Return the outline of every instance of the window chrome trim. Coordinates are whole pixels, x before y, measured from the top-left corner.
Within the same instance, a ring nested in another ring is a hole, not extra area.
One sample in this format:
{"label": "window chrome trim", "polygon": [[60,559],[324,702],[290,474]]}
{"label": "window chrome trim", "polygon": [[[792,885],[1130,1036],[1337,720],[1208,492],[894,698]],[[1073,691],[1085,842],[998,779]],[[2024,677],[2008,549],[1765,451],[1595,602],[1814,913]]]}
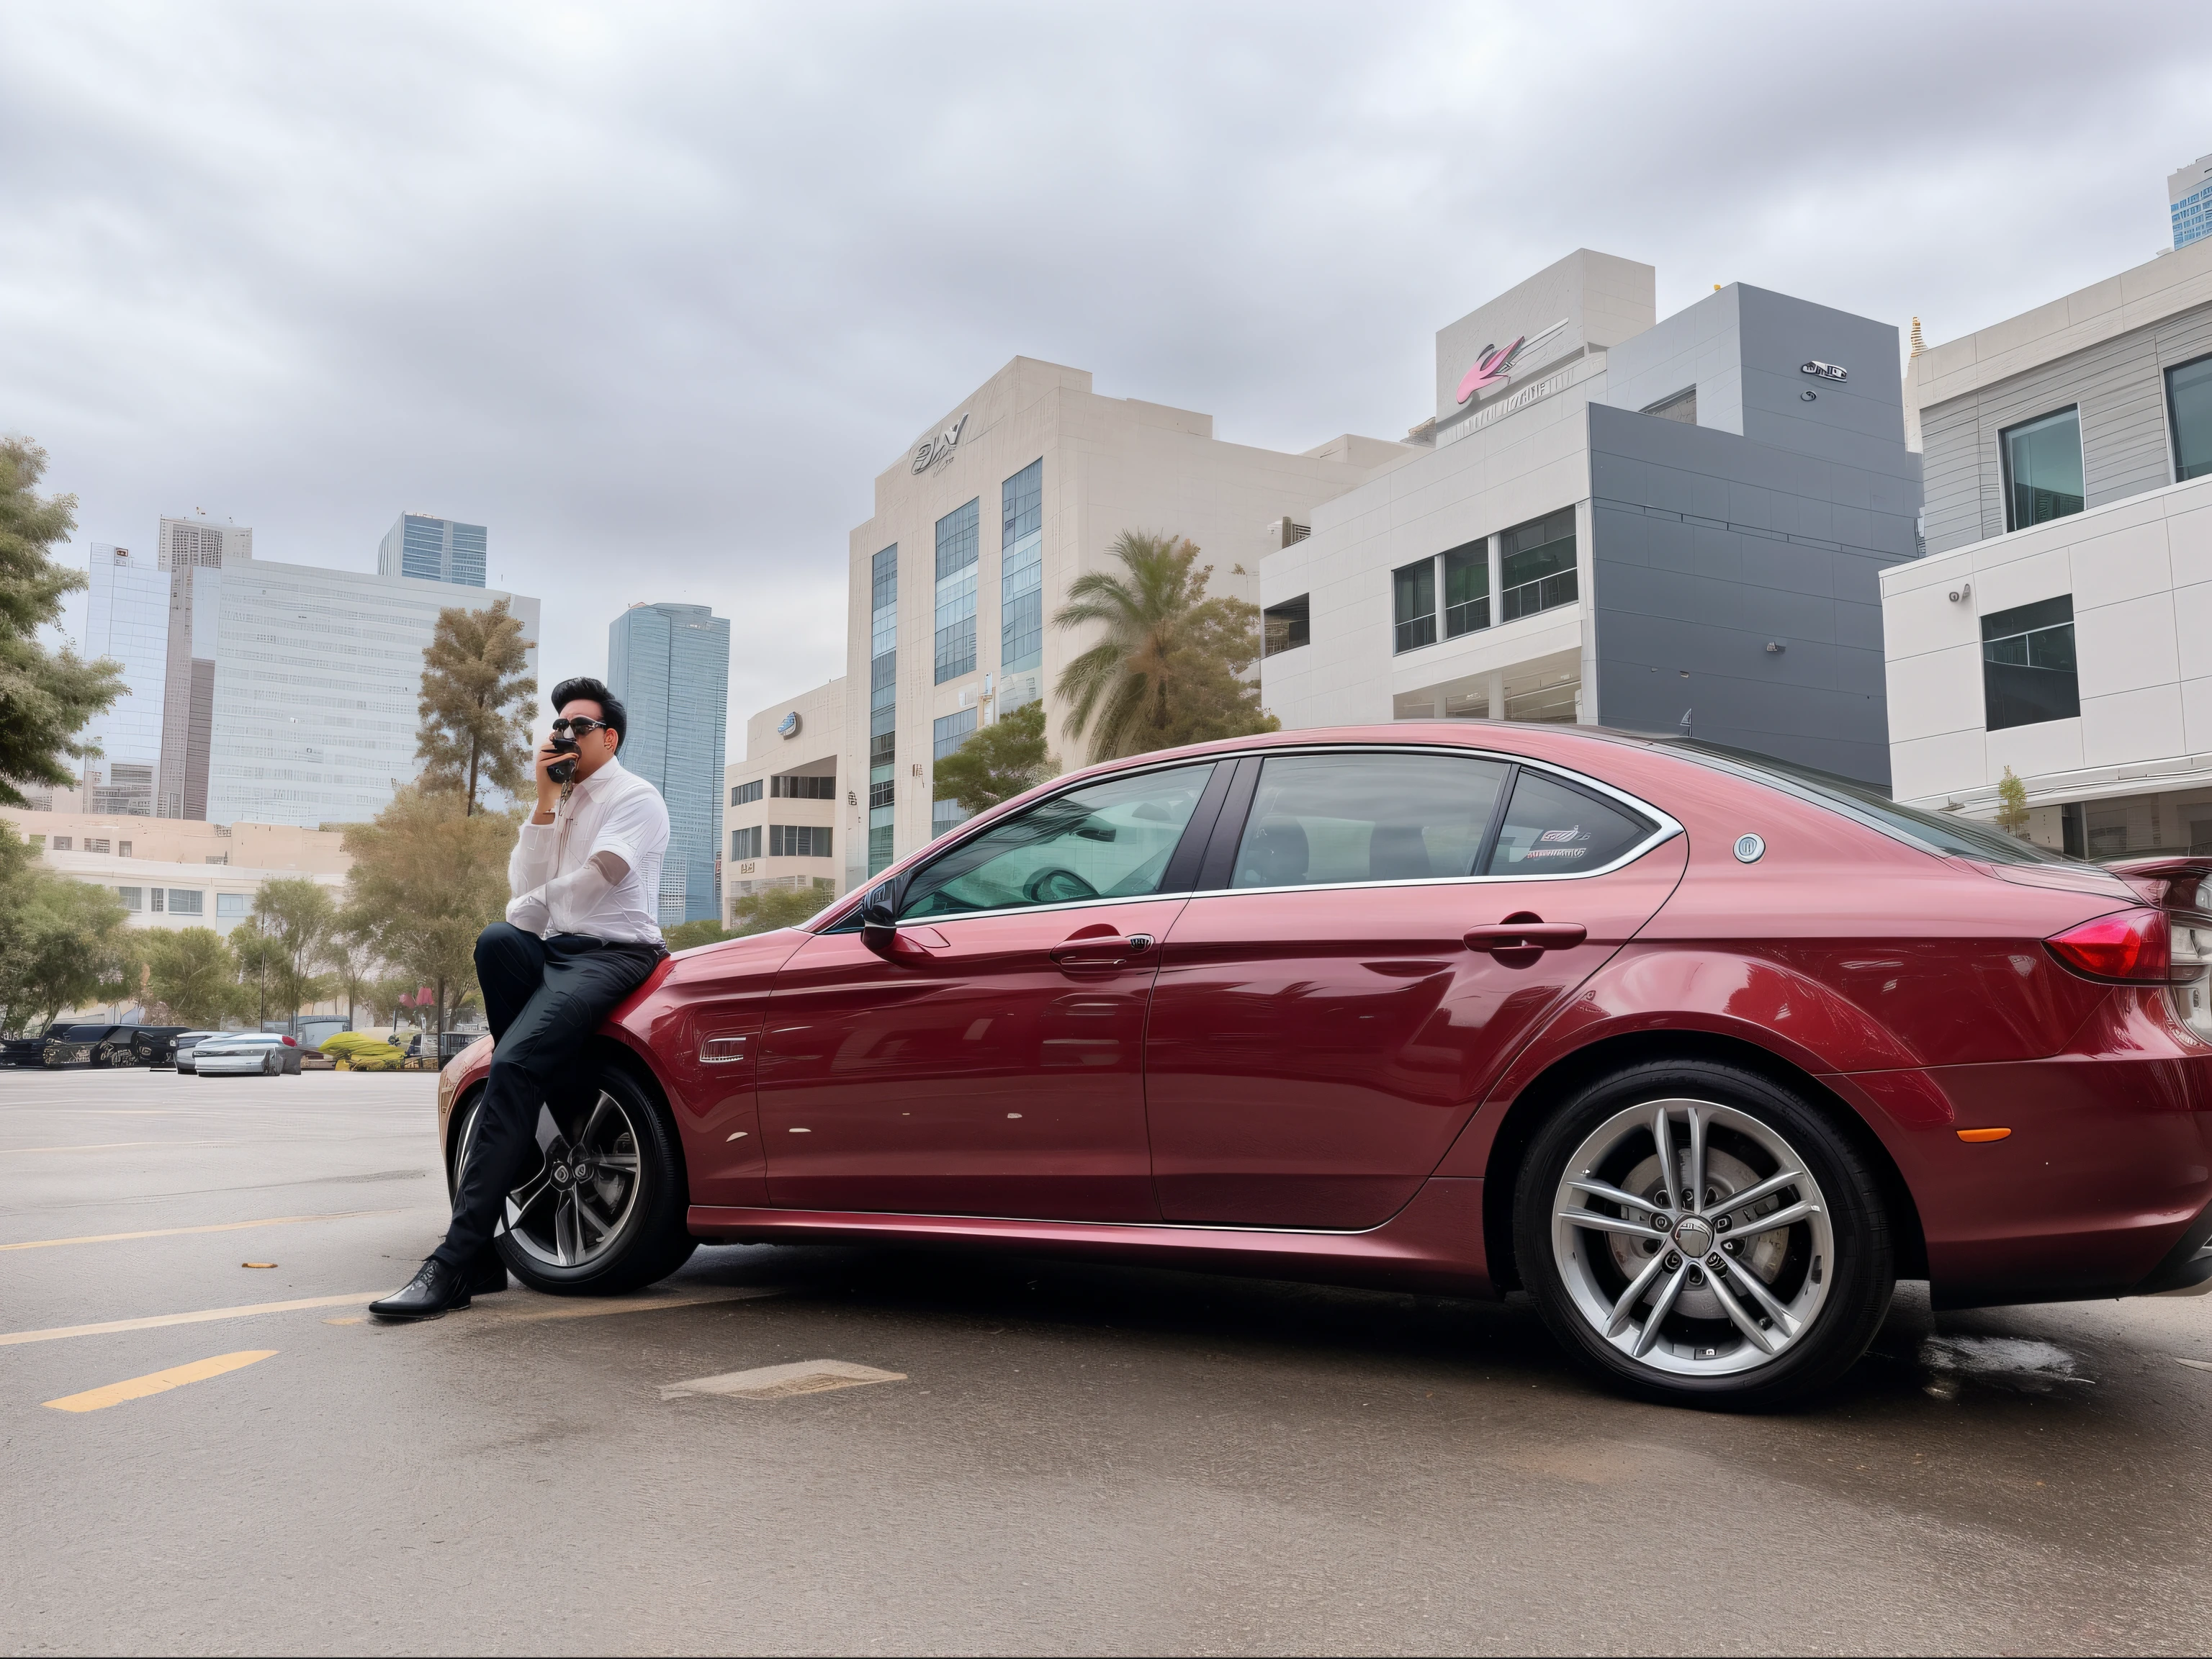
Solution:
{"label": "window chrome trim", "polygon": [[[1617,803],[1655,822],[1658,828],[1610,863],[1595,869],[1542,874],[1476,875],[1307,884],[1282,887],[1199,888],[994,909],[915,919],[914,924],[937,927],[972,918],[1085,909],[1109,905],[1201,897],[1385,887],[1394,888],[1583,880],[1613,873],[1686,831],[1678,819],[1648,801],[1573,769],[1506,751],[1445,744],[1330,742],[1282,744],[1161,761],[1082,781],[1033,803],[1024,812],[1092,783],[1213,763],[1224,764],[1279,755],[1403,753],[1480,759],[1545,773]],[[850,896],[861,899],[881,882],[873,879]],[[949,854],[969,837],[961,836],[939,854]],[[1006,820],[994,820],[993,825],[978,825],[978,835]]]}

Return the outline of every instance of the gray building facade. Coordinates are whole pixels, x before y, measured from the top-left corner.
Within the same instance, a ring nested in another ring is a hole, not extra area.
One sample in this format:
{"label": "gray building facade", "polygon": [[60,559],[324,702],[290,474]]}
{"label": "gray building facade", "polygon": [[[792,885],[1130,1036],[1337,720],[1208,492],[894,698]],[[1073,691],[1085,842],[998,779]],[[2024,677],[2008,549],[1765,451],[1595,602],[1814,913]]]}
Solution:
{"label": "gray building facade", "polygon": [[1262,562],[1262,603],[1270,622],[1262,698],[1287,726],[1462,718],[1577,723],[1693,735],[1887,785],[1889,771],[1879,573],[1917,555],[1920,459],[1905,445],[1896,327],[1749,285],[1729,285],[1663,320],[1655,319],[1651,268],[1584,249],[1438,333],[1438,415],[1410,434],[1433,447],[1384,459],[1365,484],[1315,509],[1311,535]]}
{"label": "gray building facade", "polygon": [[658,897],[662,927],[715,918],[721,915],[720,851],[729,660],[729,623],[703,606],[678,604],[634,604],[610,628],[608,686],[626,707],[631,724],[620,747],[621,763],[659,787],[670,815],[671,837]]}

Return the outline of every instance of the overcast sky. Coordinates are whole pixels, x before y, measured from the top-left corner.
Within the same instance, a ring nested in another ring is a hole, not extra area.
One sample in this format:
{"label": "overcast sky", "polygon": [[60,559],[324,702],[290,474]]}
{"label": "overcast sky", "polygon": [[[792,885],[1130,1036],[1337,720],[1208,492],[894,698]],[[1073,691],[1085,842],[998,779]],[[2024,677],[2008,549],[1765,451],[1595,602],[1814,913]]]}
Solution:
{"label": "overcast sky", "polygon": [[633,600],[703,601],[732,619],[732,720],[842,671],[847,531],[870,514],[872,477],[1012,355],[1091,368],[1098,391],[1212,411],[1223,438],[1297,451],[1346,429],[1394,438],[1431,410],[1434,331],[1579,245],[1656,264],[1662,315],[1737,279],[1952,337],[2146,260],[2168,241],[2164,176],[2212,146],[2212,36],[2194,5],[1911,4],[1760,5],[970,5],[144,4],[0,3],[0,426],[50,450],[49,486],[80,496],[77,562],[94,541],[152,550],[159,515],[197,509],[254,526],[258,557],[373,570],[379,538],[404,507],[487,524],[491,580],[544,599],[544,674],[603,670],[608,623]]}

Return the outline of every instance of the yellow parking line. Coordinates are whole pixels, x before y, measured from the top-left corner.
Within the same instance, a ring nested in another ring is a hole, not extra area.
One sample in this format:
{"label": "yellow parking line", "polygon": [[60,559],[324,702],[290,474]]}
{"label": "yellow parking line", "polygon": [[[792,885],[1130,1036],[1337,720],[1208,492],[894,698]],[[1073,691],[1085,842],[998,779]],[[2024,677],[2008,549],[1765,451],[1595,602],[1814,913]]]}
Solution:
{"label": "yellow parking line", "polygon": [[143,1398],[234,1370],[273,1356],[277,1351],[240,1351],[168,1369],[43,1403],[49,1408],[78,1413],[96,1411],[130,1401]]}
{"label": "yellow parking line", "polygon": [[366,1304],[389,1292],[380,1290],[357,1293],[243,1305],[69,1327],[0,1334],[0,1346],[11,1346],[113,1333],[137,1331],[307,1309]]}
{"label": "yellow parking line", "polygon": [[0,1252],[246,1230],[258,1227],[346,1218],[386,1216],[404,1212],[397,1209],[271,1218],[232,1223],[67,1237],[0,1244]]}

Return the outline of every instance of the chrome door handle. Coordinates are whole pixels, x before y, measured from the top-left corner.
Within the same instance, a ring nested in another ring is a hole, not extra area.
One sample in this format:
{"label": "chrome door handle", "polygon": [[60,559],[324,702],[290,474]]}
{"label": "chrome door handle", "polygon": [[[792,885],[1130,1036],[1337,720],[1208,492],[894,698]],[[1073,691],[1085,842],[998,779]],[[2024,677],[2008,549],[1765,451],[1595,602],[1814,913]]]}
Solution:
{"label": "chrome door handle", "polygon": [[1493,954],[1529,952],[1571,948],[1583,944],[1588,935],[1584,925],[1530,921],[1506,922],[1468,930],[1462,938],[1469,950]]}
{"label": "chrome door handle", "polygon": [[746,1043],[749,1039],[744,1036],[708,1036],[702,1042],[698,1055],[699,1063],[705,1065],[726,1065],[741,1061],[747,1057]]}
{"label": "chrome door handle", "polygon": [[1070,940],[1048,952],[1054,963],[1066,967],[1109,968],[1121,966],[1132,957],[1148,952],[1157,942],[1155,936],[1140,932],[1124,938],[1103,937]]}

